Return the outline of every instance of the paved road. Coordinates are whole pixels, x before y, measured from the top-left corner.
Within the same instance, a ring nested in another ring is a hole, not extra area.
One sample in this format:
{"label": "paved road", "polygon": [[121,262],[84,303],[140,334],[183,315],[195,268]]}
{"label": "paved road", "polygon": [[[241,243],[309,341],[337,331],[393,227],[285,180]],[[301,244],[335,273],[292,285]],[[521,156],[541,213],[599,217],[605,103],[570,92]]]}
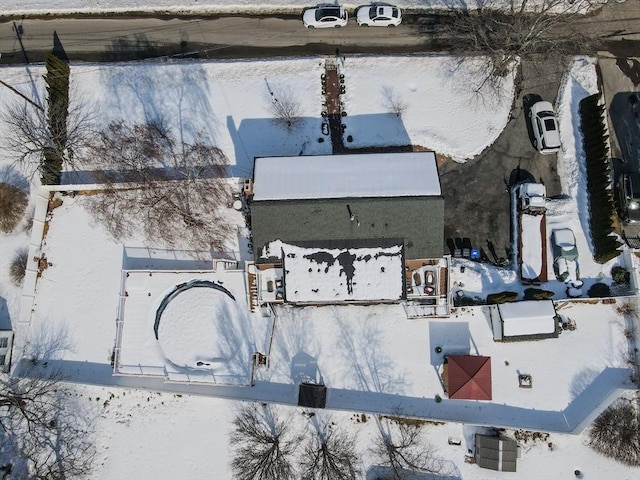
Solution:
{"label": "paved road", "polygon": [[[78,18],[25,19],[16,22],[22,33],[23,52],[12,20],[0,22],[0,64],[25,62],[25,53],[31,62],[41,62],[52,47],[54,31],[72,60],[99,61],[127,60],[172,55],[205,58],[231,58],[281,55],[332,54],[338,47],[342,53],[410,53],[436,51],[446,47],[441,34],[443,16],[436,14],[406,14],[402,25],[395,28],[360,28],[352,20],[347,27],[339,29],[309,30],[303,28],[299,15],[262,17],[256,16],[235,16],[196,18],[129,18],[125,17],[99,18],[86,17]],[[606,41],[606,49],[620,53],[640,49],[640,1],[630,0],[623,3],[610,2],[596,15],[580,19],[585,29],[596,29]]]}
{"label": "paved road", "polygon": [[[232,16],[210,19],[170,19],[140,18],[24,20],[15,24],[22,29],[22,43],[30,61],[42,61],[47,51],[52,50],[54,31],[68,55],[74,60],[103,61],[123,60],[171,55],[196,56],[202,58],[232,58],[258,56],[316,54],[333,54],[338,47],[343,53],[383,53],[387,52],[408,53],[434,50],[429,33],[436,29],[435,21],[412,18],[397,28],[362,28],[353,23],[344,28],[307,30],[298,17],[281,18],[243,17]],[[24,57],[13,21],[0,23],[0,41],[1,63],[24,63]]]}

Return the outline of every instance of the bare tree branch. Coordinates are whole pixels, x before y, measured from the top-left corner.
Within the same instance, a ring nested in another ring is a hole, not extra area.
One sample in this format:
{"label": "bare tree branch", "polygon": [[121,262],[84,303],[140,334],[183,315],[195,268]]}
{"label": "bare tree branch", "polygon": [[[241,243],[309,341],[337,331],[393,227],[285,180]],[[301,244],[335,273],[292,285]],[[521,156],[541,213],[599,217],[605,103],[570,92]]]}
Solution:
{"label": "bare tree branch", "polygon": [[229,187],[225,179],[228,160],[222,151],[199,138],[192,144],[177,141],[168,127],[161,124],[139,124],[130,126],[121,121],[111,123],[98,137],[98,141],[91,149],[93,160],[99,163],[103,169],[100,174],[105,186],[105,194],[93,196],[90,200],[90,209],[97,218],[102,221],[116,238],[131,234],[142,226],[146,238],[172,247],[182,242],[196,248],[213,248],[222,250],[231,228],[222,215],[221,207],[226,206],[229,198]]}
{"label": "bare tree branch", "polygon": [[288,423],[278,418],[277,414],[270,406],[264,405],[251,404],[243,405],[233,421],[234,429],[230,435],[230,442],[235,448],[235,453],[231,463],[235,478],[242,480],[288,480],[295,478],[295,471],[291,461],[296,445],[297,439],[291,438]]}
{"label": "bare tree branch", "polygon": [[280,87],[274,87],[265,98],[269,105],[269,109],[274,116],[274,121],[278,124],[285,126],[289,130],[295,129],[301,122],[301,105],[299,100],[295,95],[292,88]]}
{"label": "bare tree branch", "polygon": [[424,440],[422,432],[423,425],[417,421],[397,417],[393,419],[386,417],[378,417],[377,421],[380,435],[376,439],[371,451],[373,455],[377,458],[382,466],[388,467],[395,480],[404,480],[423,474],[441,474],[448,473],[446,462],[437,456],[433,446]]}
{"label": "bare tree branch", "polygon": [[355,452],[355,438],[340,430],[333,422],[318,420],[317,414],[310,418],[315,427],[314,434],[305,445],[301,465],[303,472],[303,478],[311,480],[352,480],[359,477],[360,471],[358,464],[358,456]]}
{"label": "bare tree branch", "polygon": [[600,42],[596,33],[579,27],[573,20],[577,16],[581,15],[592,6],[593,0],[576,0],[572,2],[565,0],[510,0],[506,9],[503,3],[496,0],[476,0],[476,8],[452,9],[450,21],[447,26],[447,34],[451,39],[452,53],[462,56],[475,57],[479,55],[486,55],[488,59],[486,66],[486,77],[482,80],[483,84],[490,82],[492,77],[503,77],[510,73],[514,64],[521,59],[563,62],[567,56],[579,53],[595,52]]}
{"label": "bare tree branch", "polygon": [[603,454],[626,464],[636,466],[640,465],[640,407],[637,398],[633,400],[620,399],[613,404],[597,417],[591,427],[589,434],[591,447]]}
{"label": "bare tree branch", "polygon": [[[9,152],[23,171],[29,175],[35,174],[41,166],[44,160],[44,156],[48,151],[65,160],[65,168],[72,169],[77,168],[80,160],[80,154],[93,140],[92,117],[87,106],[77,103],[69,106],[64,145],[60,139],[56,139],[48,123],[47,118],[48,113],[28,102],[17,102],[7,106],[0,114],[0,120],[7,124],[7,134],[3,139],[3,148]],[[48,110],[57,108],[53,104]],[[58,109],[67,108],[59,104]]]}
{"label": "bare tree branch", "polygon": [[26,360],[20,363],[20,376],[0,375],[0,434],[3,446],[0,450],[0,458],[5,469],[9,468],[14,478],[62,479],[67,478],[80,478],[90,473],[95,452],[91,439],[91,419],[74,401],[74,397],[63,381],[63,376],[59,371],[46,367],[46,363]]}
{"label": "bare tree branch", "polygon": [[393,86],[386,85],[382,87],[381,91],[383,99],[383,105],[389,112],[394,114],[398,117],[401,117],[408,107],[408,105],[395,90]]}

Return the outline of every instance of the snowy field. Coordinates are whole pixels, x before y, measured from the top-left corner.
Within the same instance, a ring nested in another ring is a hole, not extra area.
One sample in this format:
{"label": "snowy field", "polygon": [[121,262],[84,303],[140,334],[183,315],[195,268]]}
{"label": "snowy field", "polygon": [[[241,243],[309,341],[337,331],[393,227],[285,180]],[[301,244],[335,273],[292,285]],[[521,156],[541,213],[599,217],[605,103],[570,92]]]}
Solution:
{"label": "snowy field", "polygon": [[[212,390],[230,398],[277,398],[284,403],[297,401],[294,386],[301,378],[321,378],[329,387],[328,406],[345,412],[322,411],[318,416],[332,416],[340,426],[358,435],[358,447],[364,471],[374,463],[368,450],[376,428],[371,416],[363,424],[351,412],[384,410],[461,422],[428,426],[428,435],[442,456],[454,462],[458,479],[517,478],[468,465],[463,460],[476,424],[517,425],[560,431],[576,428],[613,393],[627,373],[624,362],[626,343],[614,304],[566,304],[558,312],[576,321],[577,330],[563,332],[558,339],[501,345],[493,341],[486,307],[458,309],[449,320],[407,320],[401,306],[278,308],[270,367],[258,370],[256,387]],[[199,270],[213,267],[213,261],[165,251],[136,237],[117,243],[88,214],[85,196],[67,197],[52,213],[43,250],[50,265],[39,279],[32,313],[20,310],[20,290],[9,282],[6,265],[18,249],[29,246],[28,230],[0,236],[2,263],[0,295],[6,301],[6,313],[26,349],[47,340],[56,342],[52,360],[64,366],[79,395],[95,413],[95,435],[99,456],[93,478],[212,478],[230,478],[228,436],[235,406],[233,401],[187,395],[192,387],[184,384],[180,393],[157,393],[135,388],[138,378],[111,377],[110,359],[114,346],[123,269]],[[249,175],[253,156],[329,154],[329,142],[319,143],[322,60],[311,58],[280,61],[210,62],[71,67],[76,95],[85,99],[102,125],[120,117],[133,121],[168,119],[183,129],[186,139],[202,131],[229,157],[237,175]],[[384,71],[385,58],[363,57],[345,61],[344,70],[354,94],[348,98],[349,116],[384,113],[378,102],[380,89],[394,80],[402,95],[429,87],[411,100],[418,112],[407,111],[402,131],[393,130],[388,143],[398,145],[401,132],[411,142],[463,160],[491,143],[506,123],[514,86],[507,87],[503,107],[459,109],[454,99],[467,95],[459,84],[443,81],[445,58],[416,56],[401,73]],[[616,260],[601,266],[591,259],[584,197],[585,185],[576,112],[579,99],[595,91],[595,68],[589,60],[578,60],[562,87],[558,108],[564,148],[558,159],[566,199],[551,204],[547,217],[549,233],[554,225],[571,227],[576,235],[585,286],[608,274]],[[636,478],[639,472],[597,455],[585,445],[585,435],[552,434],[546,441],[525,445],[518,466],[517,479],[570,478],[577,467],[585,472],[584,478]],[[433,400],[444,393],[438,375],[444,353],[475,353],[492,357],[493,401]],[[453,261],[451,284],[471,297],[503,290],[523,291],[515,271],[462,260]],[[285,86],[299,96],[305,121],[299,131],[291,133],[271,122],[267,84]],[[28,95],[43,95],[42,70],[4,67],[2,77]],[[303,431],[309,423],[299,409],[282,406],[282,415]],[[440,130],[426,126],[421,117],[427,111],[441,112],[449,103],[456,111],[439,116]],[[7,157],[2,159],[2,177],[27,186],[29,180],[10,168]],[[240,261],[248,257],[240,235],[226,246]],[[533,389],[518,388],[517,373],[532,374]],[[154,287],[150,309],[172,285]],[[12,92],[0,89],[0,106],[14,101]],[[358,136],[366,143],[380,142],[363,127]],[[152,348],[150,337],[134,342],[133,348]],[[545,287],[564,295],[564,285],[550,281]],[[242,225],[241,214],[228,208],[229,220]],[[379,83],[356,81],[375,71]],[[475,135],[459,135],[459,131],[476,125]],[[461,439],[461,446],[447,444],[449,436]],[[265,336],[262,324],[255,336]]]}

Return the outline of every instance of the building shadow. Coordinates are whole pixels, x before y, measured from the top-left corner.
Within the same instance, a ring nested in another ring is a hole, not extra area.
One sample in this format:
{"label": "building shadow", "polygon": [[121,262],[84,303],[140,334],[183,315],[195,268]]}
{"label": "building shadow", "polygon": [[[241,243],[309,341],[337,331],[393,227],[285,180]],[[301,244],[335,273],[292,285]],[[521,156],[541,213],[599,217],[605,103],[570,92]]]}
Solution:
{"label": "building shadow", "polygon": [[468,323],[469,322],[430,321],[429,328],[430,363],[436,370],[442,365],[445,355],[467,355],[471,353],[472,341]]}
{"label": "building shadow", "polygon": [[139,247],[123,246],[123,253],[122,270],[129,270],[213,270],[213,260],[210,251],[164,249],[144,247]]}
{"label": "building shadow", "polygon": [[0,297],[0,330],[11,330],[12,326],[11,319],[6,300],[4,297]]}
{"label": "building shadow", "polygon": [[317,384],[323,384],[323,378],[318,368],[317,359],[304,351],[300,351],[291,358],[291,377],[294,383],[298,384],[305,382]]}
{"label": "building shadow", "polygon": [[412,143],[401,116],[391,113],[375,113],[373,114],[368,114],[348,116],[342,118],[342,126],[343,144],[345,151],[357,149],[372,148],[406,147]]}
{"label": "building shadow", "polygon": [[257,157],[318,155],[330,155],[332,150],[330,137],[323,133],[324,118],[302,117],[297,119],[295,128],[288,129],[271,118],[255,118],[243,119],[238,126],[232,116],[227,116],[227,127],[234,146],[235,165],[230,166],[228,176],[233,177],[251,177],[253,172],[253,160]]}

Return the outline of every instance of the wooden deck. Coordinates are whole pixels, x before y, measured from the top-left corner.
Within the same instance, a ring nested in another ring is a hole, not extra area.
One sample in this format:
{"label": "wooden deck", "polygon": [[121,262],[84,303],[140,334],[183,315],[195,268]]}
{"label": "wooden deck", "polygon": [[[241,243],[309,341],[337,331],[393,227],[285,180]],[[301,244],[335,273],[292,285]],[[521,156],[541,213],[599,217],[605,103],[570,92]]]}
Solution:
{"label": "wooden deck", "polygon": [[248,284],[249,302],[250,311],[254,312],[258,310],[258,295],[257,278],[255,274],[251,273],[247,273]]}

